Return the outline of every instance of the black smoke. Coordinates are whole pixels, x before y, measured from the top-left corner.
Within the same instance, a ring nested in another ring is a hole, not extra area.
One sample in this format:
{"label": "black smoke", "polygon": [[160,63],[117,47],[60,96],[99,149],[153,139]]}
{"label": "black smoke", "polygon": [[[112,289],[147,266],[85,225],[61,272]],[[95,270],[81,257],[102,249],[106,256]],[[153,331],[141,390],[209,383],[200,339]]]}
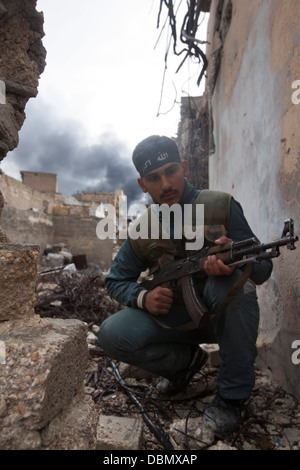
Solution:
{"label": "black smoke", "polygon": [[43,108],[32,108],[19,135],[20,139],[18,147],[7,155],[6,162],[13,162],[22,171],[52,172],[57,174],[59,190],[64,196],[69,196],[85,190],[90,191],[113,192],[117,189],[122,189],[127,196],[129,205],[141,200],[142,194],[137,182],[138,175],[132,163],[131,157],[132,151],[112,133],[99,131],[99,138],[97,143],[92,145],[88,144],[83,126],[79,121],[65,121],[57,120],[43,105]]}

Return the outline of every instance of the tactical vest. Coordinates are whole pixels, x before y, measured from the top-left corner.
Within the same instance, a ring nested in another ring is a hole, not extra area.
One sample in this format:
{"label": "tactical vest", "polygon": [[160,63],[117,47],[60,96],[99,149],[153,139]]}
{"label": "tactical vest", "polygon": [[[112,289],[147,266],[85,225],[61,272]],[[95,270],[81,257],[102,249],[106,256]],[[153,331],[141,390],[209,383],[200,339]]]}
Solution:
{"label": "tactical vest", "polygon": [[[150,273],[152,274],[157,271],[166,263],[176,259],[185,257],[192,252],[186,252],[185,244],[188,240],[184,237],[184,229],[182,239],[179,240],[167,238],[163,238],[164,227],[159,222],[159,239],[151,239],[151,219],[153,215],[153,209],[151,206],[136,220],[135,225],[146,226],[148,231],[148,238],[140,238],[134,239],[130,237],[130,230],[129,233],[130,242],[134,253],[150,267]],[[204,246],[213,246],[215,241],[223,235],[227,235],[230,219],[230,204],[232,197],[231,195],[223,192],[210,190],[201,190],[193,203],[194,208],[198,204],[204,204]],[[195,215],[196,211],[193,209],[192,220],[193,228],[196,224]]]}

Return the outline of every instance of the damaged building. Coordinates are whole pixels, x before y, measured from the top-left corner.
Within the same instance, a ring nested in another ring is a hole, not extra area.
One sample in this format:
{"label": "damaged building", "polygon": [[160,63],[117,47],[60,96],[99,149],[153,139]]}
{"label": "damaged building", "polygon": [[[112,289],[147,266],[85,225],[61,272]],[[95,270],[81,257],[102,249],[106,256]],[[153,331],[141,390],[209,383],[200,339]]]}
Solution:
{"label": "damaged building", "polygon": [[[284,219],[294,218],[296,234],[300,234],[299,217],[299,122],[300,104],[293,97],[293,84],[300,79],[300,34],[299,21],[300,5],[298,0],[199,0],[200,9],[210,13],[206,53],[208,63],[203,96],[182,98],[182,115],[177,138],[182,155],[190,162],[191,171],[190,179],[196,187],[228,191],[241,203],[251,226],[262,242],[280,237]],[[86,254],[88,264],[110,265],[112,246],[96,238],[96,208],[107,203],[113,204],[119,193],[103,195],[84,192],[69,198],[63,197],[58,191],[56,175],[23,171],[22,183],[2,173],[0,177],[0,426],[0,449],[97,449],[97,434],[105,434],[92,398],[83,389],[89,355],[86,323],[74,319],[42,318],[34,312],[37,267],[42,253],[48,245],[64,243],[74,255]],[[0,80],[6,84],[6,104],[0,103],[0,160],[18,145],[18,133],[24,121],[26,102],[37,95],[39,77],[44,70],[46,52],[43,46],[43,14],[36,12],[36,0],[0,0]],[[275,261],[271,279],[258,289],[261,312],[258,363],[271,372],[280,385],[294,397],[299,397],[300,365],[293,348],[300,342],[299,291],[299,249],[292,252],[282,248],[281,257]],[[299,442],[298,433],[293,442]]]}
{"label": "damaged building", "polygon": [[[299,163],[300,136],[298,131],[300,119],[299,87],[300,73],[300,29],[299,25],[300,3],[296,0],[212,0],[210,4],[206,51],[208,66],[206,72],[205,91],[202,97],[186,97],[182,98],[183,120],[179,126],[178,138],[180,147],[197,172],[192,171],[192,182],[198,187],[220,190],[230,193],[241,203],[251,227],[262,243],[281,237],[284,220],[291,218],[295,224],[295,234],[300,234]],[[300,250],[290,251],[283,248],[279,259],[274,260],[274,269],[270,280],[258,289],[261,312],[259,343],[259,362],[272,371],[277,380],[290,392],[300,395],[300,363],[294,360],[295,350],[300,343],[300,296],[299,283]],[[204,181],[200,169],[207,168]],[[203,10],[207,11],[207,2],[203,2]],[[193,146],[200,136],[200,145]],[[203,156],[202,148],[208,150]]]}
{"label": "damaged building", "polygon": [[[88,262],[101,262],[99,247],[103,241],[97,239],[95,229],[96,219],[93,207],[96,203],[84,203],[73,198],[66,200],[57,191],[56,176],[23,172],[23,183],[0,173],[0,210],[1,221],[0,236],[0,448],[6,450],[35,449],[95,449],[98,414],[93,405],[93,401],[84,391],[84,380],[89,357],[87,341],[87,324],[77,319],[42,318],[35,313],[37,270],[41,255],[47,244],[64,243],[76,254],[86,254]],[[36,10],[36,0],[1,0],[0,5],[0,81],[5,84],[5,96],[0,105],[0,161],[18,145],[18,135],[25,118],[25,106],[29,99],[37,96],[39,78],[45,67],[46,50],[43,46],[43,14]],[[87,235],[79,246],[76,239],[79,229]],[[95,240],[95,246],[91,247],[91,237]]]}
{"label": "damaged building", "polygon": [[4,198],[4,204],[1,221],[2,230],[5,230],[8,239],[12,242],[18,243],[39,244],[41,256],[48,245],[56,245],[60,243],[66,246],[74,256],[85,256],[87,265],[98,265],[101,269],[106,270],[110,267],[113,253],[114,239],[100,240],[96,234],[96,228],[100,218],[105,216],[105,208],[107,204],[116,208],[116,212],[119,205],[119,198],[124,196],[123,190],[117,190],[113,193],[91,192],[78,193],[73,196],[64,196],[58,192],[57,174],[51,173],[21,171],[22,182],[10,177],[4,173],[0,174],[0,188]]}

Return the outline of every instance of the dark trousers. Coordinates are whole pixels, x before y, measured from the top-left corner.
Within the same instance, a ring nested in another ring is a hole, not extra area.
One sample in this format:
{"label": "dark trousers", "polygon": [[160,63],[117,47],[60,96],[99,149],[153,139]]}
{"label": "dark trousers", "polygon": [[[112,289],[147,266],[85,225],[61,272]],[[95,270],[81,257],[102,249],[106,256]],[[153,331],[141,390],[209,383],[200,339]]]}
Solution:
{"label": "dark trousers", "polygon": [[[167,327],[160,326],[152,315],[145,311],[135,308],[125,308],[114,314],[103,322],[98,334],[98,342],[109,357],[141,368],[152,372],[163,377],[170,378],[175,375],[178,371],[186,368],[190,362],[194,345],[204,343],[219,343],[221,362],[218,377],[218,391],[224,398],[237,399],[247,398],[251,393],[255,382],[254,363],[257,352],[256,343],[259,318],[259,310],[255,287],[252,283],[247,282],[238,295],[233,299],[222,313],[213,317],[203,329],[181,330],[176,328],[190,319],[185,308],[174,304],[167,316],[163,315],[156,317],[159,321],[163,320]],[[212,313],[216,312],[233,285],[242,273],[237,269],[229,276],[209,277],[206,283],[203,294],[203,300]]]}

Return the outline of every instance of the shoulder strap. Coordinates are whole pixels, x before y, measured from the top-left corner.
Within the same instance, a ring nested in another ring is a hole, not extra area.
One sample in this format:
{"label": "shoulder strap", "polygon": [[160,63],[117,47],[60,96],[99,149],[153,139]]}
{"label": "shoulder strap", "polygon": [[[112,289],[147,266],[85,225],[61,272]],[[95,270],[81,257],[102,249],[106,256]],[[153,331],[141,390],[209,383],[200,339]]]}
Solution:
{"label": "shoulder strap", "polygon": [[204,215],[204,219],[205,225],[224,225],[228,230],[230,219],[230,205],[232,197],[230,194],[224,192],[211,190],[201,190],[194,203],[204,204],[205,208]]}
{"label": "shoulder strap", "polygon": [[[204,227],[205,245],[213,246],[215,240],[219,238],[223,235],[227,235],[230,221],[230,205],[232,197],[230,194],[224,192],[211,190],[201,190],[194,202],[193,206],[200,204],[204,204]],[[193,228],[196,229],[196,211],[193,209]]]}

